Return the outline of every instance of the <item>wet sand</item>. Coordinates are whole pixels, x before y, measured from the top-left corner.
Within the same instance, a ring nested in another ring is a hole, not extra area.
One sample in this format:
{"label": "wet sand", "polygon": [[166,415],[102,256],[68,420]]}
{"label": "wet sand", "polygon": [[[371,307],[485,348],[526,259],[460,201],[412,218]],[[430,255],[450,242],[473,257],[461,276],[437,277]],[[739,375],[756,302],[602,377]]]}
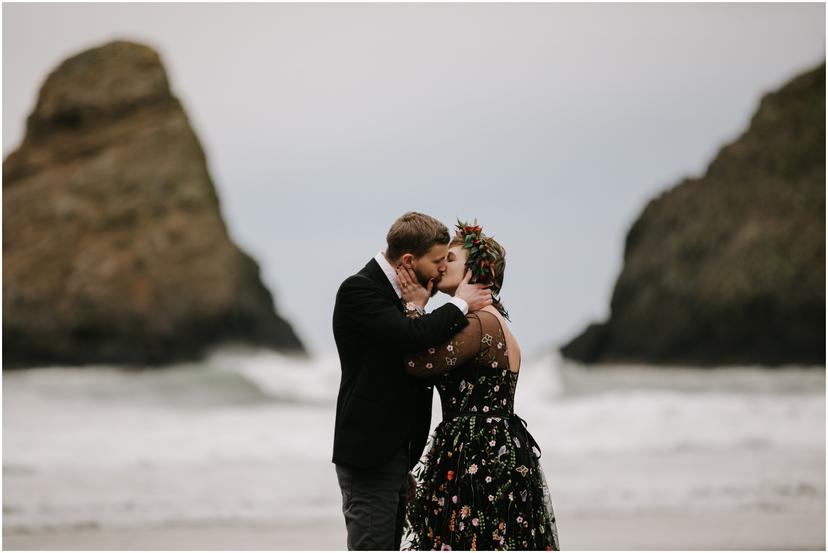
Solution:
{"label": "wet sand", "polygon": [[[568,550],[825,550],[826,513],[723,512],[689,513],[658,511],[658,512],[558,514],[561,548]],[[35,533],[4,531],[3,550],[328,550],[346,550],[344,525],[327,521],[325,523],[287,526],[272,525],[169,526],[153,528],[81,528],[68,530],[40,531]]]}

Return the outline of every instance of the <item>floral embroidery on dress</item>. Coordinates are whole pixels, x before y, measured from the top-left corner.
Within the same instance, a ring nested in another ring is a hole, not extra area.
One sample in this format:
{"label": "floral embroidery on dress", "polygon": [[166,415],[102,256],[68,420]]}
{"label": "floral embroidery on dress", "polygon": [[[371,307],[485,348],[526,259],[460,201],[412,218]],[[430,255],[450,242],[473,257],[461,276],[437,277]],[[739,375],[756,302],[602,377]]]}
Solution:
{"label": "floral embroidery on dress", "polygon": [[505,338],[498,319],[485,311],[468,315],[469,326],[445,344],[405,359],[408,373],[431,379],[440,396],[444,417],[431,436],[425,453],[413,471],[419,483],[415,498],[408,503],[403,549],[430,550],[559,550],[556,521],[547,484],[535,450],[534,441],[523,423],[514,413],[514,401],[518,372],[510,370]]}

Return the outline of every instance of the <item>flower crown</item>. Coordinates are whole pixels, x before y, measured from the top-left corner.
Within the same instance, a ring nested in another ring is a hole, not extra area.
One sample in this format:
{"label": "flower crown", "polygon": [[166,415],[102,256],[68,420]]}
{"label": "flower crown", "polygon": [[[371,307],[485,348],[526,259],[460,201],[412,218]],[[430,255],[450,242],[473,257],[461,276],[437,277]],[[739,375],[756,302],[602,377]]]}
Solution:
{"label": "flower crown", "polygon": [[469,250],[466,265],[472,272],[471,282],[491,283],[493,292],[500,292],[495,282],[495,263],[499,257],[490,244],[491,237],[483,236],[482,227],[478,225],[476,219],[471,225],[458,219],[456,227],[458,233],[464,242],[464,247]]}

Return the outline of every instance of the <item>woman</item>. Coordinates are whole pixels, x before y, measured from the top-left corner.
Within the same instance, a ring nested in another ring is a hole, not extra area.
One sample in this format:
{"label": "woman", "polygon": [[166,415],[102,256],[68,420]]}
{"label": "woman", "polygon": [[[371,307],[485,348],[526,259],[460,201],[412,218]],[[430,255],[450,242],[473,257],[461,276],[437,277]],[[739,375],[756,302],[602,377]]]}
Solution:
{"label": "woman", "polygon": [[[497,297],[502,286],[505,266],[505,252],[497,242],[483,234],[480,226],[459,223],[457,234],[450,244],[447,270],[438,284],[438,290],[451,294],[470,269],[473,281],[491,284],[493,305],[467,315],[470,324],[446,343],[406,357],[406,371],[413,376],[432,379],[440,394],[444,419],[437,427],[415,472],[420,484],[407,509],[407,540],[411,549],[559,550],[556,522],[544,476],[538,461],[540,450],[526,428],[526,423],[513,412],[513,403],[520,362],[519,347],[506,322],[509,316]],[[412,275],[398,269],[398,279],[404,300],[424,306],[432,290],[425,290]],[[419,316],[417,311],[408,311],[411,317]]]}

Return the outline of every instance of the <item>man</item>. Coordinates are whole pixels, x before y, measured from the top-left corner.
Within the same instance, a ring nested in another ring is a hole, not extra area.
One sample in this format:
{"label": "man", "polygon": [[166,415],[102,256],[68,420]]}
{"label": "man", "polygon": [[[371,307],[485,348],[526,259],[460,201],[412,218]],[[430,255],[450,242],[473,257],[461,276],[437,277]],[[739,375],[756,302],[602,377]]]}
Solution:
{"label": "man", "polygon": [[406,375],[402,360],[404,353],[418,351],[444,342],[468,324],[465,315],[491,304],[491,293],[483,285],[470,285],[466,277],[450,302],[428,314],[413,319],[406,316],[407,309],[421,309],[413,304],[403,305],[396,277],[396,267],[404,267],[413,270],[419,282],[436,293],[438,283],[447,268],[449,233],[445,225],[427,215],[410,211],[397,219],[387,233],[387,250],[376,255],[361,271],[343,281],[337,293],[333,316],[333,331],[340,359],[342,375],[337,403],[333,455],[342,496],[349,550],[399,550],[404,522],[406,501],[412,486],[416,485],[410,471],[417,462],[426,443],[431,420],[432,386]]}

